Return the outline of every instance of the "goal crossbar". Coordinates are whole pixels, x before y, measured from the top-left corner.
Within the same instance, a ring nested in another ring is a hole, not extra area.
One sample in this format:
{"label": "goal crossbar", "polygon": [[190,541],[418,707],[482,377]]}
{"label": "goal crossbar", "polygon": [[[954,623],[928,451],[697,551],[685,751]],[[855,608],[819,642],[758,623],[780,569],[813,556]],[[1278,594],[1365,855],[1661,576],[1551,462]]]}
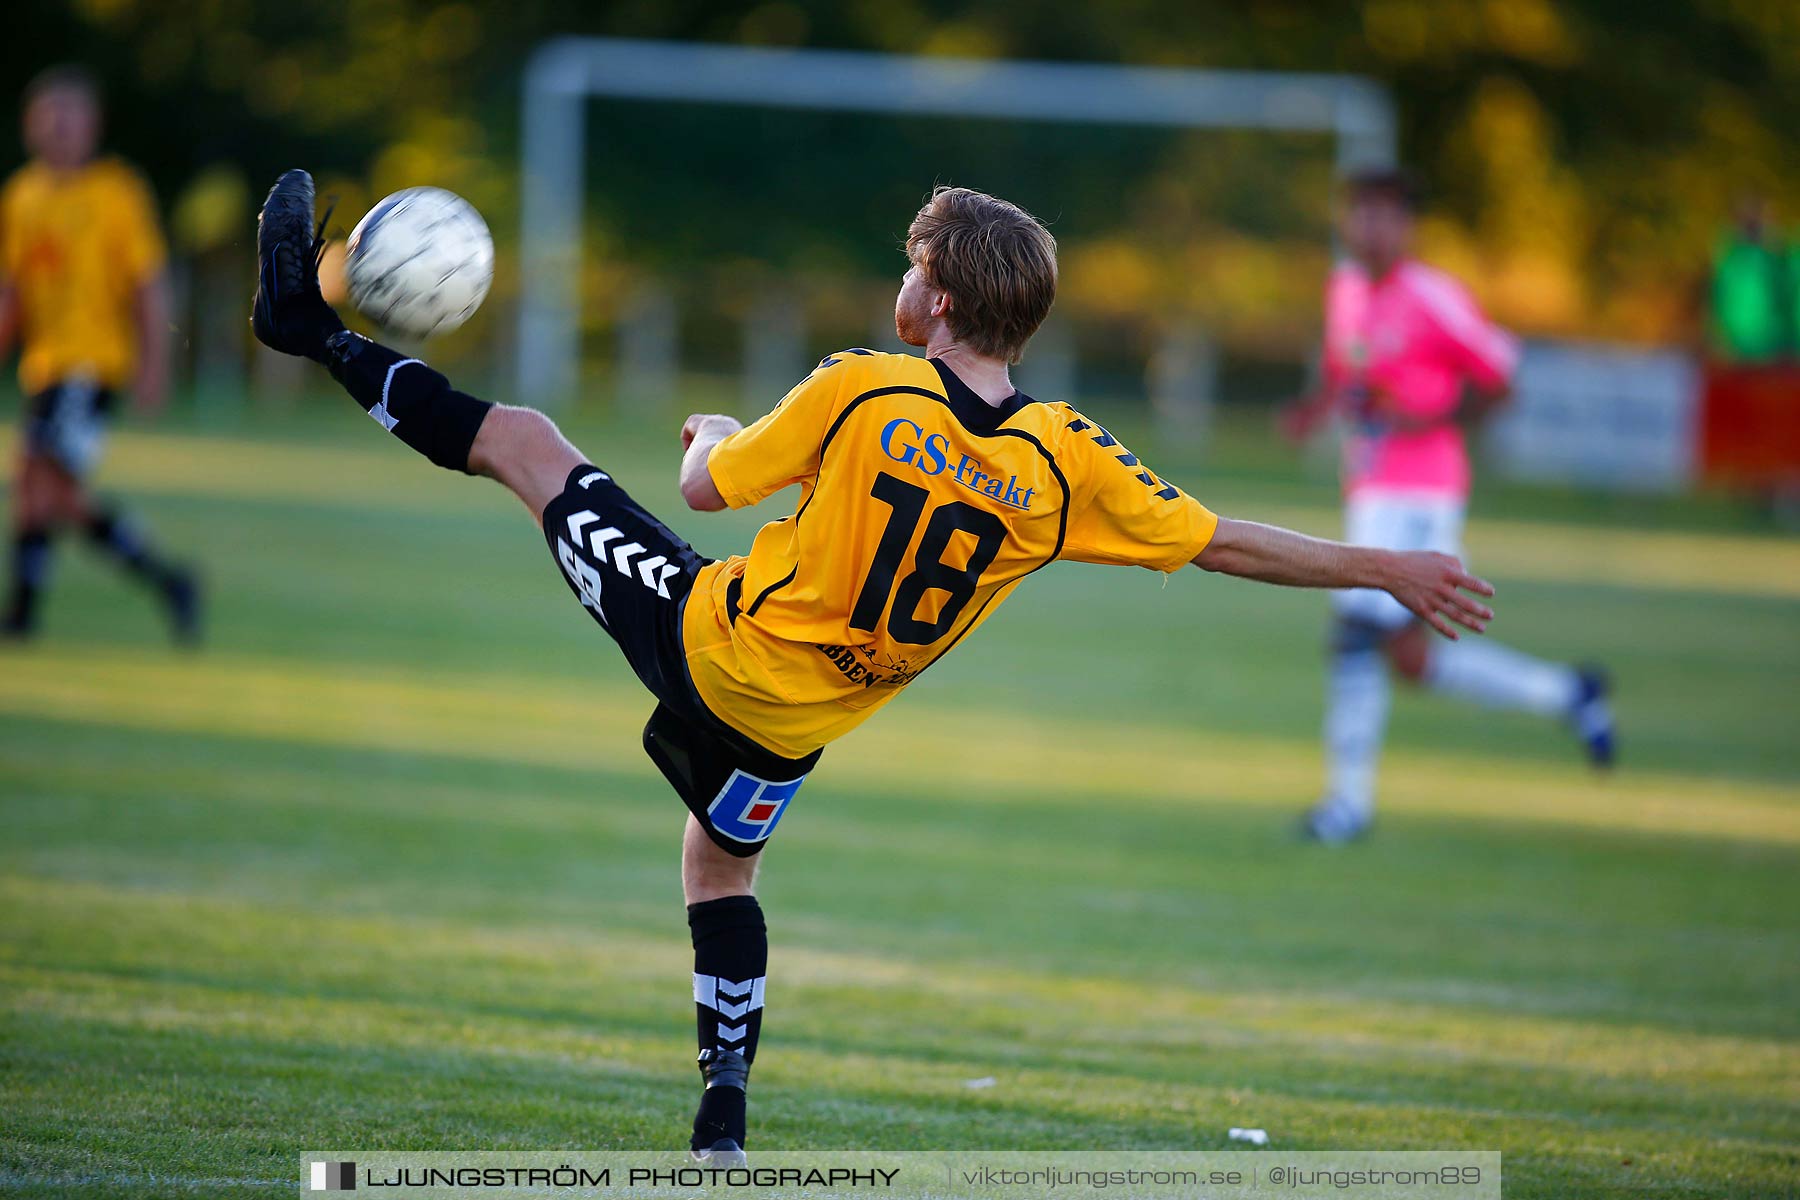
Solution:
{"label": "goal crossbar", "polygon": [[1338,170],[1391,165],[1397,156],[1394,108],[1385,90],[1369,79],[1349,75],[969,59],[815,49],[782,49],[644,40],[569,37],[547,41],[533,53],[523,77],[521,283],[515,382],[518,401],[547,407],[567,397],[574,389],[579,351],[579,291],[588,99],[605,98],[1028,121],[1319,133],[1334,136]]}

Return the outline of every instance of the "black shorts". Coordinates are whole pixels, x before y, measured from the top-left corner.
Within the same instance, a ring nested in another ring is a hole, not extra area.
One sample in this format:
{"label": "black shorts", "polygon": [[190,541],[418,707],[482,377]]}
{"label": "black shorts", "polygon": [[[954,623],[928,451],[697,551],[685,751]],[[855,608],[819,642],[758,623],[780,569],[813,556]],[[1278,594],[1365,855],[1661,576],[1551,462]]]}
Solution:
{"label": "black shorts", "polygon": [[48,457],[75,479],[85,480],[97,463],[104,443],[105,422],[114,404],[113,392],[94,383],[74,380],[57,383],[31,396],[25,408],[24,441],[31,452]]}
{"label": "black shorts", "polygon": [[699,698],[688,675],[681,635],[683,610],[698,571],[710,562],[634,501],[607,473],[589,464],[572,470],[563,491],[542,513],[546,541],[573,593],[620,647],[630,667],[659,702],[642,735],[645,749],[717,846],[746,858],[761,849],[822,752],[797,760],[779,757],[718,720]]}

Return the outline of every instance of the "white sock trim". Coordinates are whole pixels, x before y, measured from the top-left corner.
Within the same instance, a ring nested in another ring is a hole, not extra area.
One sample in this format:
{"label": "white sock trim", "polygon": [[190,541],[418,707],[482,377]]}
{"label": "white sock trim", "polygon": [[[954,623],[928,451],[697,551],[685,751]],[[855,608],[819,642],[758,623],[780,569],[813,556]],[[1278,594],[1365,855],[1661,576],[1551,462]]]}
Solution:
{"label": "white sock trim", "polygon": [[764,1007],[765,976],[743,981],[734,981],[716,976],[693,973],[693,993],[695,1002],[712,1009],[728,1019],[736,1019]]}

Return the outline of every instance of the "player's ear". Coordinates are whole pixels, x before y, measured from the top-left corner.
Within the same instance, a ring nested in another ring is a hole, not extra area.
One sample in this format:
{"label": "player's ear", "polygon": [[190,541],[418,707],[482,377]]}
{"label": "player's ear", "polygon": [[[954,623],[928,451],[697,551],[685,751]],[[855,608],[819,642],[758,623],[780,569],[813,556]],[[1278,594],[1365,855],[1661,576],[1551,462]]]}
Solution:
{"label": "player's ear", "polygon": [[935,293],[932,300],[931,315],[936,318],[942,318],[946,316],[953,306],[949,293],[940,291]]}

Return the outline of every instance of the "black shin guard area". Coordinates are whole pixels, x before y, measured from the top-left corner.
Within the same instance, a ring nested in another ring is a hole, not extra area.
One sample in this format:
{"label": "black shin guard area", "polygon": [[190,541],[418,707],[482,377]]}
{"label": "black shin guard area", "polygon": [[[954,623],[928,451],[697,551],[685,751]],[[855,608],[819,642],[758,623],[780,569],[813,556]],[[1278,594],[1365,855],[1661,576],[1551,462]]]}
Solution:
{"label": "black shin guard area", "polygon": [[702,1076],[708,1086],[695,1119],[693,1147],[707,1149],[722,1137],[729,1137],[743,1146],[745,1138],[747,1072],[756,1052],[762,1014],[767,955],[766,923],[756,898],[744,894],[695,903],[687,909],[694,950],[694,987]]}
{"label": "black shin guard area", "polygon": [[469,456],[475,438],[492,404],[452,389],[447,379],[418,359],[409,358],[357,334],[345,330],[327,340],[328,366],[333,376],[377,422],[439,467],[469,473]]}
{"label": "black shin guard area", "polygon": [[761,1020],[768,945],[763,914],[755,897],[742,894],[689,905],[688,916],[693,947],[699,1049],[734,1051],[753,1063]]}

